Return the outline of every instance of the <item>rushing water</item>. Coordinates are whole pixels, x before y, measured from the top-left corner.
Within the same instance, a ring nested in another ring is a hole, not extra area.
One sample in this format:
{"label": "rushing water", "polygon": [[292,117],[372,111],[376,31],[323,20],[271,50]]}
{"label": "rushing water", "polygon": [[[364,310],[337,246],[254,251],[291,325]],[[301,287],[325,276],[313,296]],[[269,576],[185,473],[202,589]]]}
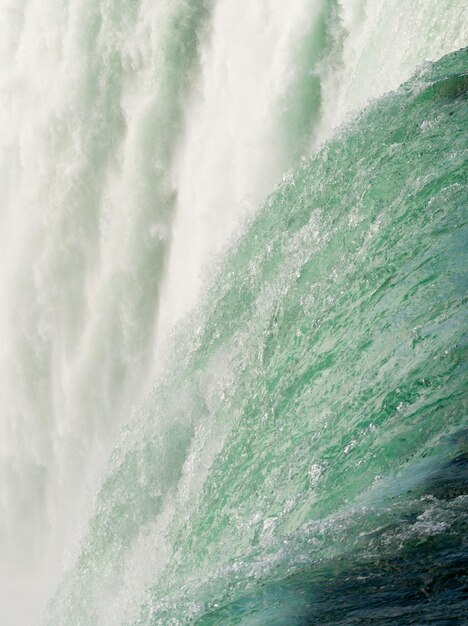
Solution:
{"label": "rushing water", "polygon": [[358,0],[172,1],[4,0],[1,5],[0,110],[1,283],[0,334],[0,591],[5,622],[10,626],[148,626],[176,624],[463,624],[467,519],[466,333],[468,58],[466,43],[465,1],[386,2]]}

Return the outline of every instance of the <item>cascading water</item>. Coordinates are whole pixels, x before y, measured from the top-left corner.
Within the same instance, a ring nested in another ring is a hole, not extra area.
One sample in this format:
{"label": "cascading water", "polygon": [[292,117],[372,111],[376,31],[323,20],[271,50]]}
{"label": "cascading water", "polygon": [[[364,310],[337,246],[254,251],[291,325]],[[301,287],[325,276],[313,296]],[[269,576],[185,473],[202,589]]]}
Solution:
{"label": "cascading water", "polygon": [[[378,623],[462,623],[461,579],[466,510],[466,211],[467,51],[449,54],[467,44],[465,0],[440,1],[236,0],[103,0],[2,0],[0,7],[0,151],[1,244],[0,589],[3,619],[7,625],[303,624]],[[350,120],[371,98],[372,106]]]}

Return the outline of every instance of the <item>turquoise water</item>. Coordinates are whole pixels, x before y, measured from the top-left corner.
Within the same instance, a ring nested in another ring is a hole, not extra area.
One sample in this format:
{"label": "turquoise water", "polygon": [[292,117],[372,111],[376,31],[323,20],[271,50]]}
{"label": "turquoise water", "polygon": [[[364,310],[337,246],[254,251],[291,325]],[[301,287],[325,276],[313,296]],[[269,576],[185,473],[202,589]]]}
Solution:
{"label": "turquoise water", "polygon": [[79,554],[63,580],[43,622],[52,626],[208,624],[462,624],[467,605],[462,594],[467,555],[465,540],[468,516],[466,488],[467,448],[467,204],[468,50],[464,49],[425,66],[395,92],[375,101],[302,165],[293,170],[271,194],[224,259],[213,263],[212,274],[198,308],[181,322],[156,385],[133,421],[126,426],[111,458]]}

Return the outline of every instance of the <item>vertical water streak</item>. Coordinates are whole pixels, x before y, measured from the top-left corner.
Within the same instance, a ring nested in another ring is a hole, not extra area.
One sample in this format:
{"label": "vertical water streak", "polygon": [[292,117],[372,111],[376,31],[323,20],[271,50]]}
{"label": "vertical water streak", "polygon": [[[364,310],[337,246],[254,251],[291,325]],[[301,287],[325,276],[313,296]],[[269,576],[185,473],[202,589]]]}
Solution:
{"label": "vertical water streak", "polygon": [[210,10],[209,1],[125,2],[79,0],[57,1],[45,7],[39,0],[6,3],[1,14],[4,33],[1,81],[1,295],[0,533],[1,581],[9,579],[14,587],[14,610],[20,611],[27,576],[36,577],[41,588],[62,558],[63,543],[85,522],[93,480],[105,458],[121,422],[141,396],[153,357],[152,338],[159,308],[159,285],[168,249],[175,191],[167,175],[179,129],[186,94],[197,73],[198,48]]}

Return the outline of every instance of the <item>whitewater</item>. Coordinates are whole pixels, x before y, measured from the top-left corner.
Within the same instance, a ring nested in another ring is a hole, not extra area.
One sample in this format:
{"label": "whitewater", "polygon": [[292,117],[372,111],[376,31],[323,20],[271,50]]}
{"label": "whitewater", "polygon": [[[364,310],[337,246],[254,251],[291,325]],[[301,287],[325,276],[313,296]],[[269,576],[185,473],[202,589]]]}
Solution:
{"label": "whitewater", "polygon": [[0,0],[0,622],[8,626],[84,626],[373,624],[463,624],[466,605],[462,592],[466,567],[468,428],[466,421],[467,239],[468,13],[464,0],[57,0]]}

